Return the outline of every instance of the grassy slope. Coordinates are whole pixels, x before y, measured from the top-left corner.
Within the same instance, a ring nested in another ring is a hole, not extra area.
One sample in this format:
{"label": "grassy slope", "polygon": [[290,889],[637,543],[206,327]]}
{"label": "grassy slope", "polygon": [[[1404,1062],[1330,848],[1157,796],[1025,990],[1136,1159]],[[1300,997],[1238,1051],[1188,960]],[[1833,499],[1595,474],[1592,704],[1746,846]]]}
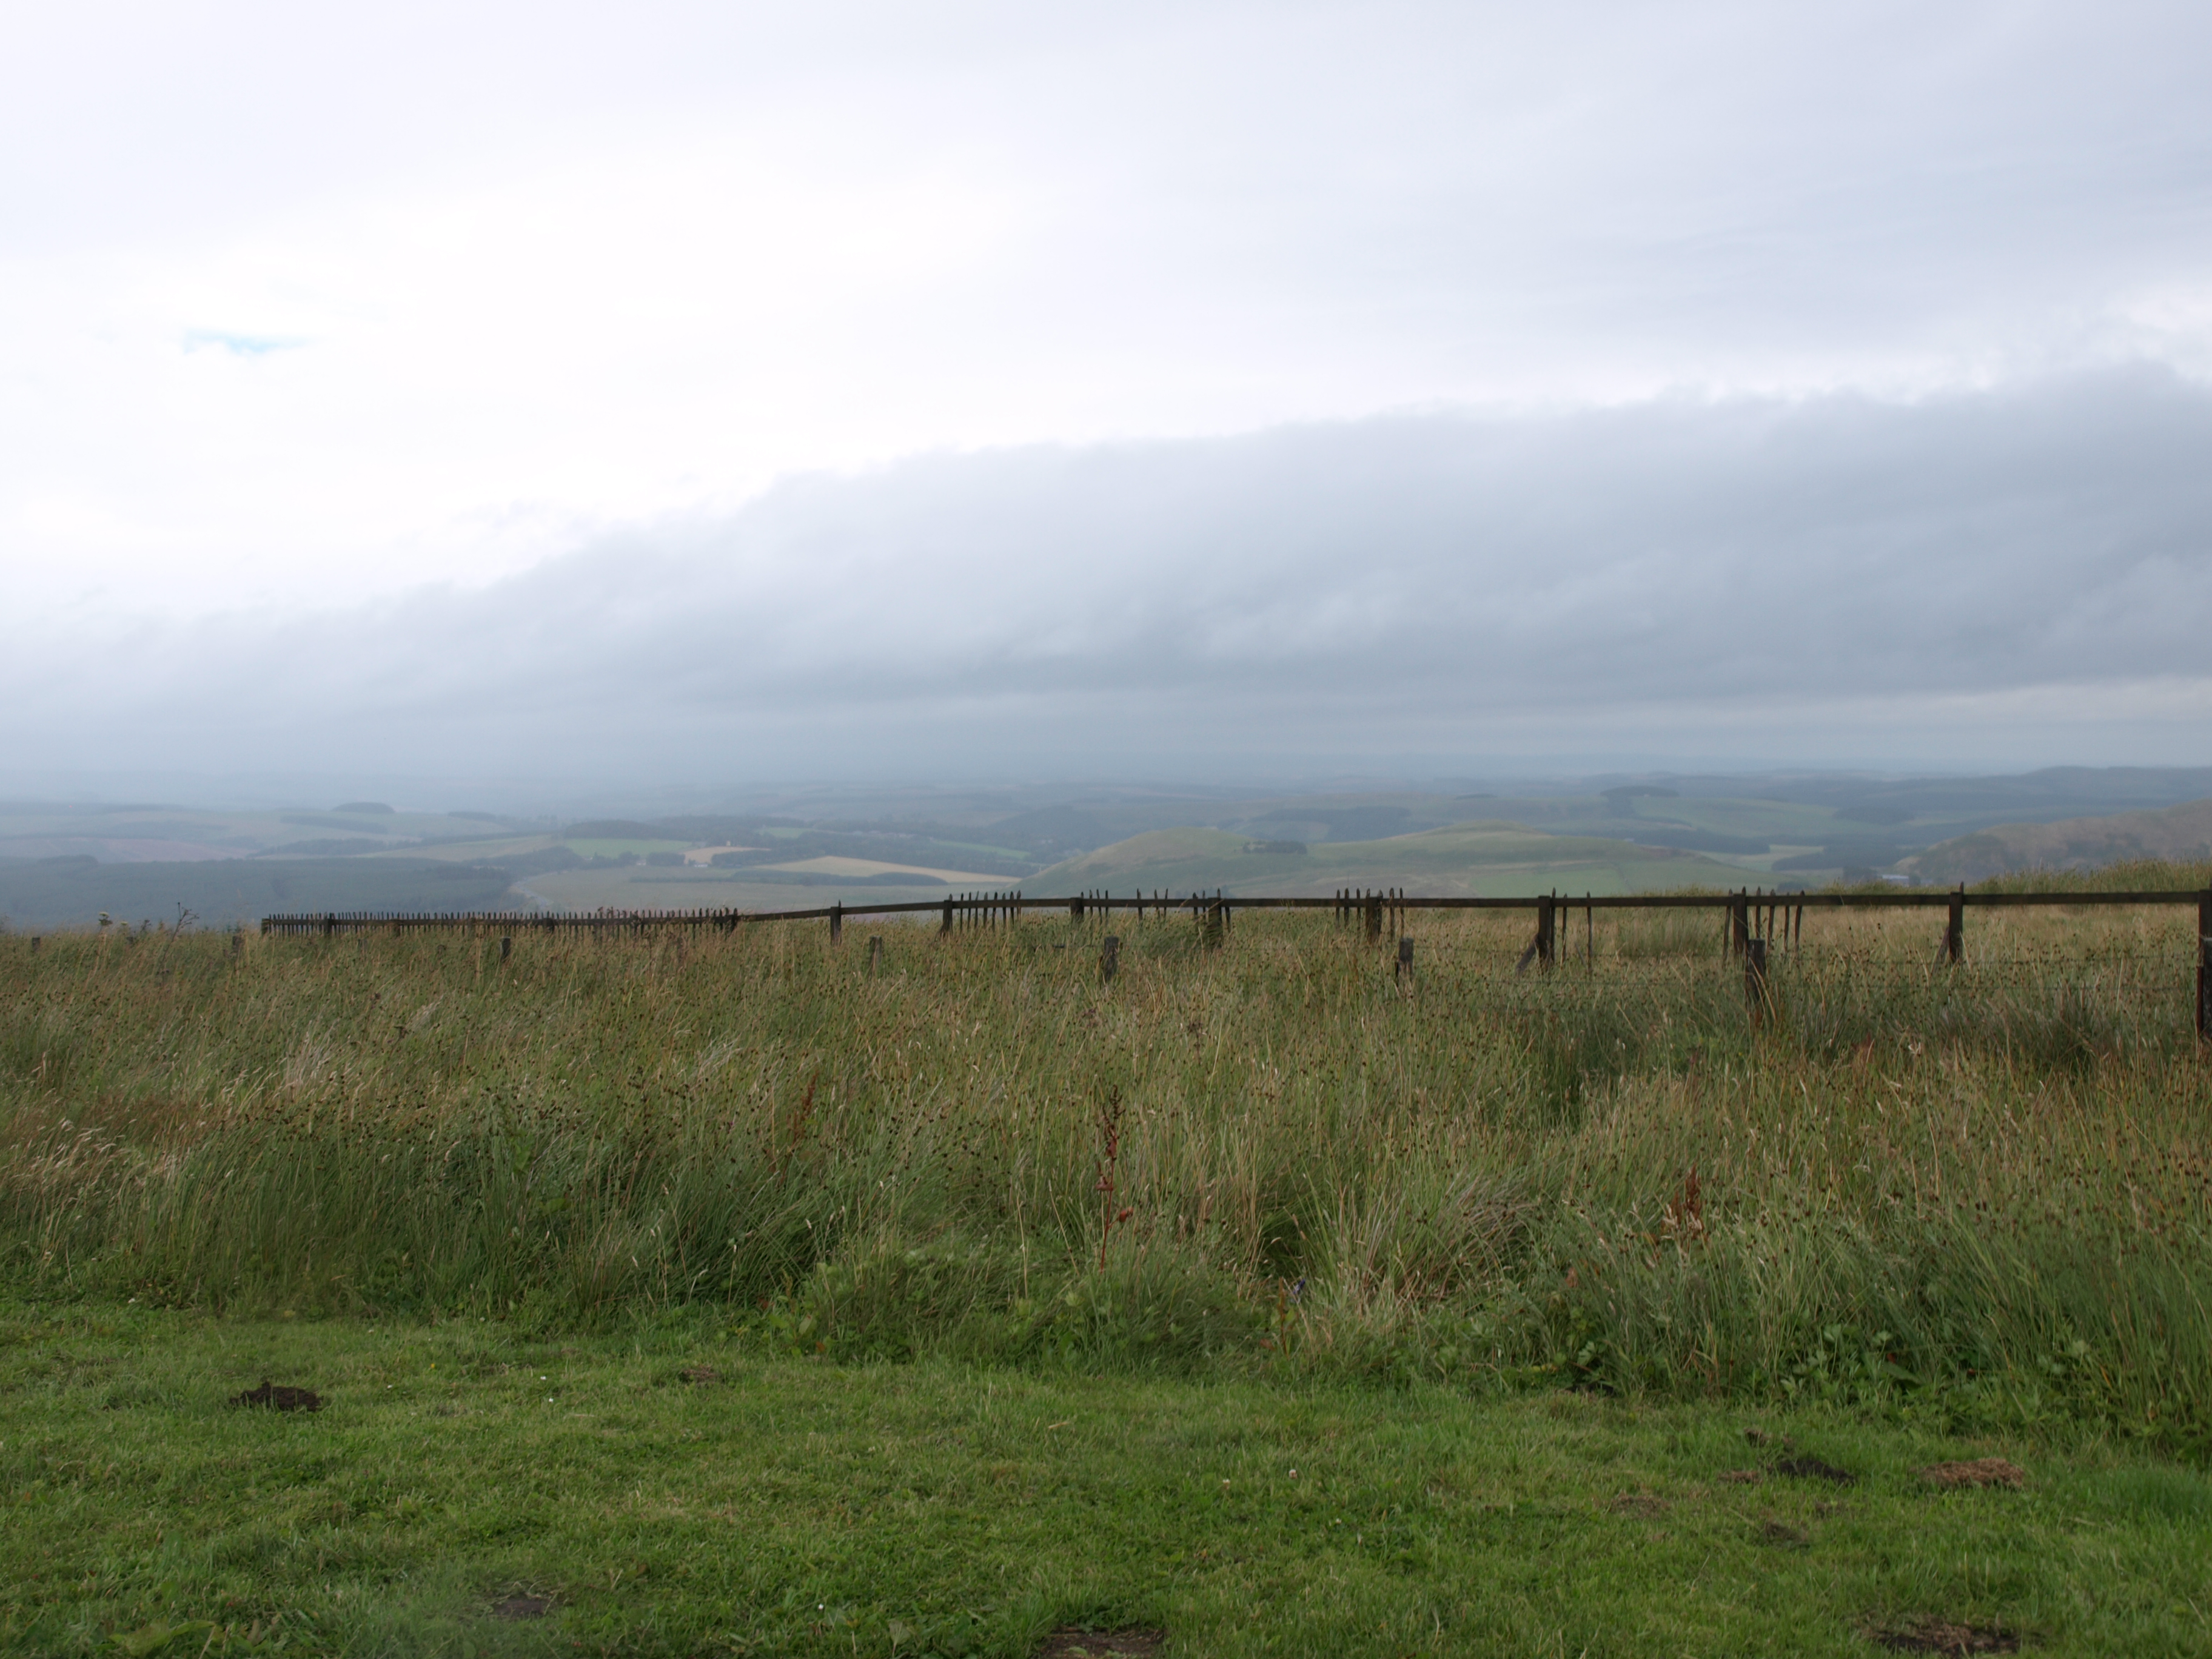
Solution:
{"label": "grassy slope", "polygon": [[[1972,914],[1966,969],[1932,968],[1929,917],[1808,915],[1805,950],[1777,959],[1778,1020],[1755,1035],[1705,917],[1607,918],[1593,969],[1512,976],[1525,918],[1415,918],[1416,982],[1323,918],[1243,917],[1216,953],[1182,921],[1126,926],[1120,978],[1099,985],[1096,932],[1058,921],[892,939],[880,971],[816,926],[608,943],[437,940],[282,941],[0,939],[0,1249],[17,1299],[0,1313],[0,1643],[23,1653],[91,1652],[166,1620],[219,1623],[218,1652],[1010,1654],[1061,1619],[1162,1622],[1184,1654],[1868,1652],[1860,1629],[1922,1613],[2023,1626],[2048,1653],[2212,1653],[2201,1583],[2212,1537],[2203,1463],[2212,1439],[2206,1146],[2212,1083],[2187,1024],[2193,909],[2121,915]],[[1724,1483],[1753,1414],[1863,1478],[1854,1488]],[[2030,1466],[2029,1492],[1932,1496],[1908,1472],[1932,1457],[1988,1451]],[[313,1419],[226,1412],[218,1402],[266,1375],[331,1395]],[[548,1623],[490,1621],[487,1603],[513,1589],[554,1595]],[[311,1316],[271,1321],[128,1305],[131,1298]]]}
{"label": "grassy slope", "polygon": [[212,1305],[473,1310],[588,1321],[648,1300],[773,1301],[808,1339],[850,1357],[941,1352],[1024,1361],[1076,1352],[1232,1370],[1265,1357],[1284,1286],[1303,1280],[1300,1351],[1321,1369],[1462,1378],[1504,1371],[1666,1395],[1910,1393],[1965,1422],[2077,1415],[2181,1446],[2212,1444],[2212,1325],[2198,1287],[2212,1272],[2203,1159],[2212,1091],[2189,1020],[2193,908],[2081,917],[2057,912],[1972,914],[1965,968],[1936,967],[1929,916],[1809,915],[1804,949],[1774,959],[1777,1018],[1754,1031],[1709,914],[1601,917],[1593,967],[1516,977],[1526,915],[1414,915],[1415,981],[1325,916],[1244,915],[1215,952],[1187,920],[1122,921],[1120,977],[1100,985],[1097,928],[1059,920],[935,935],[890,928],[879,964],[817,924],[632,939],[219,939],[0,941],[0,1264],[48,1293],[160,1293]]}
{"label": "grassy slope", "polygon": [[[1869,1654],[1867,1634],[1929,1617],[2022,1632],[2047,1655],[2212,1653],[2203,1586],[2212,1500],[2205,1476],[2094,1443],[1975,1440],[1825,1413],[1641,1406],[1594,1398],[979,1370],[940,1362],[851,1368],[772,1357],[716,1321],[673,1317],[620,1338],[538,1340],[498,1325],[220,1322],[172,1312],[13,1306],[0,1315],[0,1462],[13,1498],[0,1525],[0,1650],[43,1656],[147,1651],[178,1626],[168,1654],[1025,1656],[1053,1625],[1164,1626],[1172,1656]],[[1732,1485],[1723,1474],[1772,1460],[1743,1438],[1754,1421],[1858,1478],[1849,1488],[1800,1478]],[[1996,1453],[2029,1467],[2027,1490],[1937,1493],[1912,1474],[1926,1462]],[[265,1377],[319,1388],[328,1403],[313,1417],[227,1409],[223,1398]],[[542,1620],[504,1623],[489,1608],[516,1592],[550,1601]]]}
{"label": "grassy slope", "polygon": [[1505,822],[1479,822],[1373,842],[1312,843],[1304,854],[1245,853],[1248,837],[1213,830],[1189,829],[1153,831],[1057,865],[1023,884],[1025,892],[1046,894],[1103,888],[1266,894],[1324,896],[1342,886],[1398,887],[1427,896],[1512,896],[1553,890],[1607,894],[1698,885],[1741,885],[1744,872],[1702,856],[1644,848],[1613,839],[1553,835]]}
{"label": "grassy slope", "polygon": [[2036,869],[2093,868],[2134,860],[2198,860],[2212,858],[2212,799],[2160,810],[2064,820],[2054,823],[2002,825],[1937,844],[1906,865],[1926,879],[1944,883],[1979,880],[2010,872]]}

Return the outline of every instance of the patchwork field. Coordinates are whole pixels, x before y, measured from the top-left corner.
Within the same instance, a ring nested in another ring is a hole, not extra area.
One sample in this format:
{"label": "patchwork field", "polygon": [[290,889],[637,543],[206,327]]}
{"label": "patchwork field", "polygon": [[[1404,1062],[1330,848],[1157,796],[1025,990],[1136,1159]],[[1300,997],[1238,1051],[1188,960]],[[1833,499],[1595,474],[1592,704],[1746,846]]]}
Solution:
{"label": "patchwork field", "polygon": [[1285,843],[1198,827],[1150,832],[1059,864],[1024,883],[1024,890],[1042,896],[1096,890],[1324,896],[1343,886],[1397,887],[1431,896],[1517,896],[1554,890],[1606,895],[1704,885],[1718,889],[1752,884],[1747,871],[1698,854],[1640,846],[1616,839],[1557,836],[1506,823],[1475,823],[1368,842]]}

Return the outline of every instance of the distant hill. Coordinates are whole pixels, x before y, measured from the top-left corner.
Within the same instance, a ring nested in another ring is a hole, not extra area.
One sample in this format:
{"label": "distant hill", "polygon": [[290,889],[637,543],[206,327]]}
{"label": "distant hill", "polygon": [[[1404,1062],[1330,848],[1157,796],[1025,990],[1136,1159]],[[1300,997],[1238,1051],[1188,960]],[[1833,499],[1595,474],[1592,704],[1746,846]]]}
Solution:
{"label": "distant hill", "polygon": [[249,925],[271,913],[363,910],[438,911],[504,908],[520,905],[507,894],[511,874],[502,868],[452,861],[360,858],[236,859],[165,862],[103,863],[82,854],[38,860],[0,860],[0,917],[20,931],[92,927],[104,911],[119,926],[177,921],[181,907],[202,926]]}
{"label": "distant hill", "polygon": [[1696,885],[1742,885],[1744,869],[1691,854],[1604,837],[1551,835],[1509,823],[1483,821],[1370,841],[1307,844],[1250,837],[1214,829],[1188,828],[1150,831],[1061,862],[1022,883],[1024,892],[1049,897],[1083,890],[1194,892],[1326,896],[1341,886],[1399,887],[1424,896],[1515,896],[1549,890],[1609,894]]}
{"label": "distant hill", "polygon": [[1914,874],[1935,883],[1972,882],[2009,872],[2035,869],[2091,869],[2129,860],[2154,859],[2183,861],[2212,860],[2212,799],[2202,799],[2160,810],[2072,818],[2051,823],[2002,824],[1941,842],[1904,864]]}

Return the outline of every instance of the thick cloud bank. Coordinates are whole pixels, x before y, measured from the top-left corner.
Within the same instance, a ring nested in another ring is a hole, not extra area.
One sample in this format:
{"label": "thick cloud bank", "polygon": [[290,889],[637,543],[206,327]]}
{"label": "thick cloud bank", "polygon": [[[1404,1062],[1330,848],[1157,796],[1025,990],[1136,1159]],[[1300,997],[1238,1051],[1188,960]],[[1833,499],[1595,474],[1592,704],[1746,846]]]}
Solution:
{"label": "thick cloud bank", "polygon": [[2163,372],[2142,369],[1893,404],[1849,396],[1791,401],[1669,401],[1551,416],[1413,415],[1212,440],[927,456],[866,474],[788,480],[726,521],[638,527],[479,591],[424,590],[393,605],[289,619],[240,617],[100,640],[17,641],[3,730],[19,765],[539,769],[580,779],[1235,765],[1322,756],[1737,755],[1750,760],[2201,761],[2212,719],[2212,392]]}

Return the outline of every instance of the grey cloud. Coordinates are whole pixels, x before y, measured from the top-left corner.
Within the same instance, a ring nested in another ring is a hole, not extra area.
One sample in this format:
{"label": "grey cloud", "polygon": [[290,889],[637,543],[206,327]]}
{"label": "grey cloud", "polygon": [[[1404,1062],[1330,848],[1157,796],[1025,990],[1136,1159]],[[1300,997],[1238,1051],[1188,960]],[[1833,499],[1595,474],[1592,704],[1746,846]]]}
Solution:
{"label": "grey cloud", "polygon": [[2212,679],[2212,392],[2161,371],[2137,369],[1899,404],[1847,395],[1790,402],[1672,400],[1557,416],[1420,415],[1278,429],[1226,439],[925,456],[861,475],[793,478],[726,520],[637,527],[480,591],[432,590],[362,611],[143,630],[94,651],[25,641],[4,731],[26,761],[241,767],[307,756],[421,770],[527,765],[591,777],[711,765],[726,775],[1018,765],[1072,749],[1112,758],[1165,749],[1194,760],[1371,750],[1479,755],[1616,730],[1705,755],[1849,727],[1861,756],[1946,720],[1955,760],[1986,742],[2006,759],[2098,760],[2033,708],[2094,704],[2125,726],[2138,688],[2166,685],[2166,744],[2201,756],[2204,726],[2172,716]]}

